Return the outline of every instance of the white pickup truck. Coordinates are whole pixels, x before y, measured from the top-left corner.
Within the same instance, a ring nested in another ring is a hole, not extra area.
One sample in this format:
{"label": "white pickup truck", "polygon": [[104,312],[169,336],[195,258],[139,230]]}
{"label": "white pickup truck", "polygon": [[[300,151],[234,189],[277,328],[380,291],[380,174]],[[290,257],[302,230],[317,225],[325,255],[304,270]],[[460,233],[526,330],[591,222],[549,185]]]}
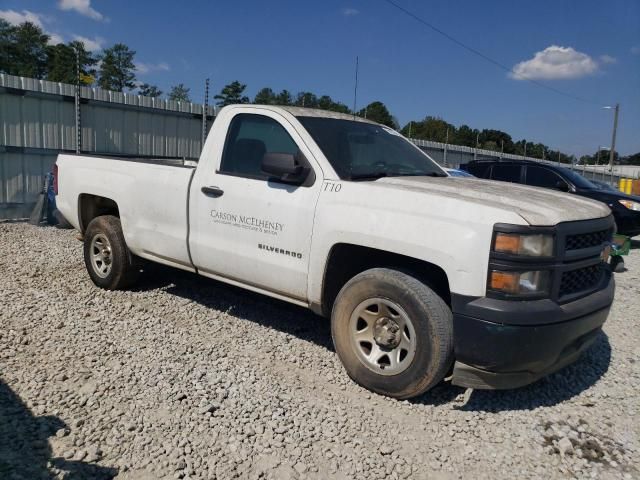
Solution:
{"label": "white pickup truck", "polygon": [[614,295],[614,281],[605,261],[614,224],[609,210],[604,204],[558,192],[484,180],[449,177],[429,156],[393,130],[360,118],[310,109],[236,104],[223,109],[216,118],[198,163],[61,154],[57,159],[57,207],[83,236],[85,263],[92,281],[101,288],[118,289],[131,285],[139,272],[139,258],[165,264],[301,305],[330,318],[335,349],[351,378],[368,389],[399,399],[419,395],[450,375],[453,384],[475,388],[510,388],[525,385],[573,361],[593,342],[607,317]]}

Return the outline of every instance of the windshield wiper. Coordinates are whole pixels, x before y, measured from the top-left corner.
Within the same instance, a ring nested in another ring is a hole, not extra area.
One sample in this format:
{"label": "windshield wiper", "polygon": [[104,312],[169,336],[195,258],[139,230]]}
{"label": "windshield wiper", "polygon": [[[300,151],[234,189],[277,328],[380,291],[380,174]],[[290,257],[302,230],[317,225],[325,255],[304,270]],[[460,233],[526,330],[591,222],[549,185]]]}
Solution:
{"label": "windshield wiper", "polygon": [[432,172],[404,173],[397,172],[378,171],[374,172],[370,172],[350,175],[349,180],[373,180],[385,177],[402,177],[409,176],[413,177],[416,176],[439,177],[445,177],[448,175],[436,171]]}
{"label": "windshield wiper", "polygon": [[374,180],[380,178],[389,176],[389,173],[385,171],[378,171],[376,172],[370,172],[358,174],[351,174],[349,177],[350,180],[370,180],[368,179]]}

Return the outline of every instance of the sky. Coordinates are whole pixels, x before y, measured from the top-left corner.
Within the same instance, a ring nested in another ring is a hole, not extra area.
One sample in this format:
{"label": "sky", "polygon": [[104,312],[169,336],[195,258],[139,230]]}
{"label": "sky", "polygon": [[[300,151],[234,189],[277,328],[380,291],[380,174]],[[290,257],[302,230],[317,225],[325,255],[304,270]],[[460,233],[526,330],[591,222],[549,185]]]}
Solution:
{"label": "sky", "polygon": [[[157,85],[165,92],[179,82],[189,86],[194,102],[204,100],[204,78],[210,78],[212,95],[235,79],[247,85],[246,94],[252,98],[261,87],[313,92],[353,106],[355,59],[359,57],[358,109],[375,100],[383,101],[402,125],[429,115],[440,117],[457,126],[465,123],[473,128],[493,128],[508,132],[516,141],[523,138],[580,156],[610,146],[614,111],[603,107],[620,103],[617,150],[624,155],[640,152],[640,3],[636,0],[542,0],[525,2],[509,0],[450,0],[446,1],[390,0],[445,33],[449,38],[433,30],[385,0],[324,0],[320,3],[295,0],[248,0],[231,2],[194,0],[0,0],[0,17],[13,23],[28,19],[41,25],[54,41],[80,39],[97,52],[120,41],[136,51],[137,80]],[[456,41],[468,46],[490,60],[461,47]]]}

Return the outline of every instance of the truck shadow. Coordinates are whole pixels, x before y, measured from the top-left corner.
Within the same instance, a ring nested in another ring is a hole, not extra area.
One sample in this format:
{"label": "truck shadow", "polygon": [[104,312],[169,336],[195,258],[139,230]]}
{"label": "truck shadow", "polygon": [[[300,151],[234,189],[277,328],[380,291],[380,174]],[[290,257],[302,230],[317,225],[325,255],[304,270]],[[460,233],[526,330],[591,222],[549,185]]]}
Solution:
{"label": "truck shadow", "polygon": [[[549,376],[545,377],[530,385],[512,390],[477,390],[473,391],[468,401],[458,409],[465,411],[490,412],[530,410],[540,407],[546,407],[558,404],[576,396],[593,386],[608,370],[611,359],[611,346],[607,335],[602,331],[596,339],[593,345],[574,363]],[[588,407],[596,405],[585,398],[584,405]],[[421,401],[420,396],[417,401]]]}
{"label": "truck shadow", "polygon": [[33,479],[47,479],[58,478],[59,473],[69,479],[112,479],[118,473],[117,469],[54,457],[48,439],[55,434],[57,430],[67,427],[60,418],[53,416],[35,416],[13,390],[0,378],[0,478]]}
{"label": "truck shadow", "polygon": [[331,338],[329,322],[305,308],[301,307],[211,279],[157,264],[145,264],[143,274],[133,291],[146,291],[160,288],[172,295],[189,300],[211,309],[226,312],[244,320],[248,320],[259,325],[286,333],[306,341],[312,342],[334,352]]}
{"label": "truck shadow", "polygon": [[[193,301],[208,308],[228,312],[239,318],[292,335],[302,340],[308,341],[334,352],[329,321],[314,314],[307,309],[187,272],[177,270],[157,264],[148,264],[136,290],[141,291],[152,290],[160,288],[170,294]],[[519,389],[498,391],[474,390],[469,400],[461,409],[475,411],[523,410],[558,404],[579,394],[596,383],[608,369],[611,358],[611,347],[607,336],[602,332],[591,347],[583,354],[577,362],[531,385]],[[451,402],[465,390],[443,382],[430,391],[409,401],[416,404],[439,405]]]}

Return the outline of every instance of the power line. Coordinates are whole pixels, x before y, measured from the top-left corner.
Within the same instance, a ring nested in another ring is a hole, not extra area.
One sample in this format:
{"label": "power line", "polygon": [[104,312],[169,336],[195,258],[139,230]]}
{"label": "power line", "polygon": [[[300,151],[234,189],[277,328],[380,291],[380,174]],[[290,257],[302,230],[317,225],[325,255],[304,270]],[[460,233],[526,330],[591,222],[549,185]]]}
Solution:
{"label": "power line", "polygon": [[494,59],[488,56],[476,49],[466,44],[440,29],[392,0],[382,0],[384,1],[420,23],[446,38],[452,42],[477,56],[507,72],[515,75],[533,84],[551,91],[557,94],[571,98],[575,100],[599,106],[604,104],[584,98],[555,88],[546,84],[524,76],[516,74],[513,69]]}

